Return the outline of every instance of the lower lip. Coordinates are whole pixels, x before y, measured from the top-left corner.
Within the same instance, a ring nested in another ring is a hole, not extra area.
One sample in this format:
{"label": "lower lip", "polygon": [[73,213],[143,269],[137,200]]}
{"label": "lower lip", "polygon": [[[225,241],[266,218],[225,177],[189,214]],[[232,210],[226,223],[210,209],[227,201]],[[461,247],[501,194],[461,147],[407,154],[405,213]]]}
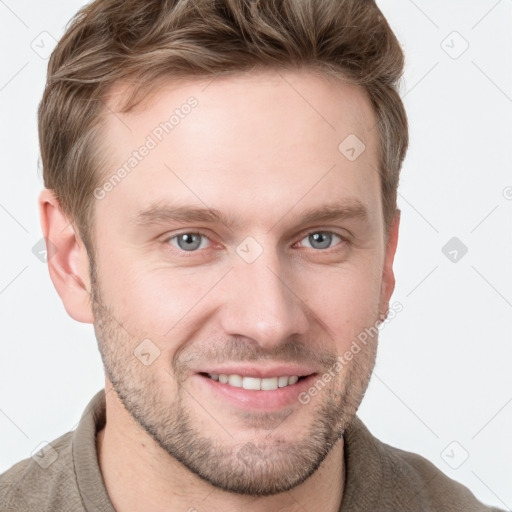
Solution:
{"label": "lower lip", "polygon": [[243,409],[278,410],[296,403],[300,403],[298,399],[299,395],[310,387],[313,380],[316,374],[312,374],[300,380],[294,384],[272,390],[247,390],[240,387],[236,387],[216,381],[206,376],[198,374],[199,380],[218,396],[229,401],[238,407]]}

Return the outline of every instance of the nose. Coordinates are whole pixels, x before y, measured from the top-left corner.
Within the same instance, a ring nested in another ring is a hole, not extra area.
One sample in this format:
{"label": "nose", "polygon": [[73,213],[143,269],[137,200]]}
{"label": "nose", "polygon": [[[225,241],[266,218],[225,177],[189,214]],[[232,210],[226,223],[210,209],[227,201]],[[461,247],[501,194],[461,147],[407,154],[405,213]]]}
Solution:
{"label": "nose", "polygon": [[247,263],[241,259],[235,260],[235,265],[224,284],[223,294],[224,302],[221,312],[221,326],[225,334],[250,338],[262,348],[270,350],[283,343],[291,336],[305,334],[308,327],[308,308],[301,293],[296,275],[291,268],[285,268],[275,251],[265,250],[253,263]]}

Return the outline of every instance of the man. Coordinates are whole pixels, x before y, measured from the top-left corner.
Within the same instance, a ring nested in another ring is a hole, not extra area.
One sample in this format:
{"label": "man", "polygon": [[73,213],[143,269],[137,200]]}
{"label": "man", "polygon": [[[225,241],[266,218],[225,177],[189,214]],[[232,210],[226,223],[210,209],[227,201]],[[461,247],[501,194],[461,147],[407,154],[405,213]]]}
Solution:
{"label": "man", "polygon": [[399,174],[408,144],[406,116],[396,87],[403,70],[403,52],[374,2],[357,0],[214,1],[98,0],[81,10],[50,58],[47,83],[39,111],[39,131],[45,183],[39,202],[51,278],[71,318],[93,324],[106,373],[105,387],[92,398],[77,429],[58,438],[37,458],[20,461],[0,477],[1,510],[130,511],[206,510],[283,511],[492,511],[424,458],[377,441],[356,415],[375,365],[378,326],[390,312],[395,280],[392,267],[397,244],[400,214],[395,205]]}

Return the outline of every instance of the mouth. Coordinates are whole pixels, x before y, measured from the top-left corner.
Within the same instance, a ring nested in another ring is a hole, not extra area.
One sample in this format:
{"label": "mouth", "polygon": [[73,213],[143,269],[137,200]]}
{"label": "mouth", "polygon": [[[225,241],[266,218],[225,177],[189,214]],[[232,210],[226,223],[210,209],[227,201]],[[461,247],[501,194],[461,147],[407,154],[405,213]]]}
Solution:
{"label": "mouth", "polygon": [[299,376],[295,375],[291,376],[286,375],[266,378],[261,378],[254,376],[244,376],[237,374],[217,374],[202,372],[201,375],[215,381],[237,388],[242,388],[246,390],[259,391],[272,391],[281,388],[291,386],[302,380],[306,379],[308,375]]}
{"label": "mouth", "polygon": [[228,403],[236,409],[243,409],[249,411],[267,412],[280,410],[284,408],[301,406],[299,396],[315,384],[315,380],[318,373],[308,373],[295,370],[291,371],[272,371],[273,375],[262,375],[263,372],[244,370],[244,375],[228,372],[224,373],[200,372],[196,374],[200,387],[206,395],[206,401],[214,403]]}

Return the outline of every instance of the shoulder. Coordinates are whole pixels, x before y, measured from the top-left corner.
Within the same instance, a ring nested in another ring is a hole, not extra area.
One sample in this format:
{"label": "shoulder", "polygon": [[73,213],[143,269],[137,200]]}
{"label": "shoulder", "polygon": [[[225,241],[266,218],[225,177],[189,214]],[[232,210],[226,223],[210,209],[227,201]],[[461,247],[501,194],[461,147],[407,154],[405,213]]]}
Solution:
{"label": "shoulder", "polygon": [[480,502],[468,488],[445,474],[431,462],[418,454],[400,449],[379,441],[380,450],[390,469],[389,474],[389,485],[400,486],[400,482],[406,482],[408,489],[407,495],[410,495],[410,500],[422,506],[422,510],[427,510],[458,512],[499,512],[499,509],[493,508]]}
{"label": "shoulder", "polygon": [[430,512],[501,512],[497,509],[487,506],[479,501],[469,489],[446,475],[430,461],[418,454],[394,447],[376,438],[357,415],[345,433],[346,494],[341,512],[376,510],[383,512],[413,511]]}
{"label": "shoulder", "polygon": [[31,457],[22,460],[0,475],[0,512],[15,510],[26,511],[38,511],[63,510],[76,511],[83,510],[80,496],[77,487],[73,464],[72,449],[73,430],[52,441]]}

